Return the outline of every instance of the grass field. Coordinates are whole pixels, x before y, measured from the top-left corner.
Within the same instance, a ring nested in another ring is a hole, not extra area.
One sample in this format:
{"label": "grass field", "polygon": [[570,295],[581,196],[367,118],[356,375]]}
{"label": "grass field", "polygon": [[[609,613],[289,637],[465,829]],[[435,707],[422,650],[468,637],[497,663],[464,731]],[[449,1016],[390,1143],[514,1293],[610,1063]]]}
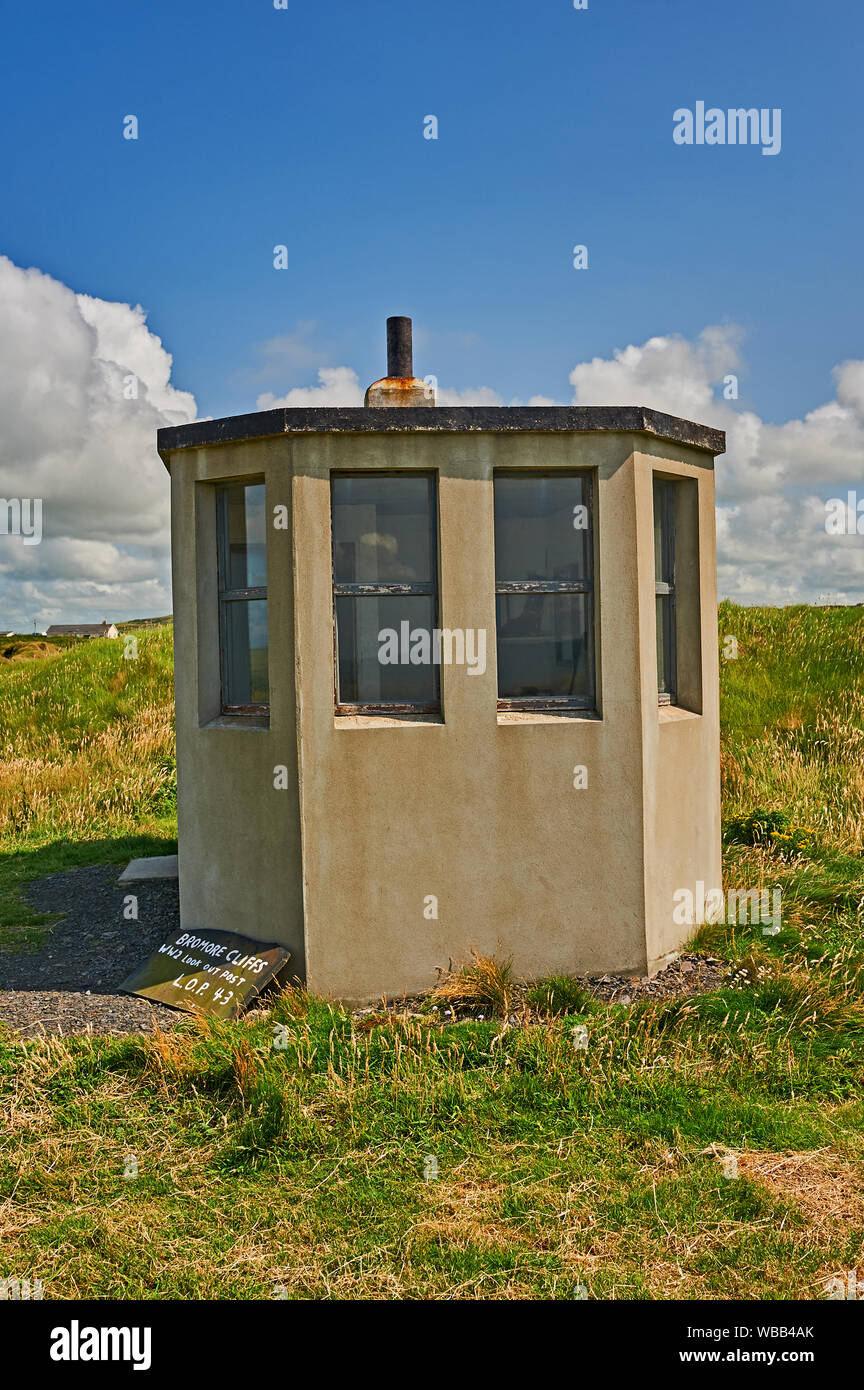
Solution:
{"label": "grass field", "polygon": [[[188,1024],[161,1038],[20,1041],[0,1030],[0,1082],[5,1116],[0,1141],[0,1276],[42,1279],[47,1296],[63,1298],[771,1299],[822,1298],[830,1276],[864,1266],[864,992],[862,806],[864,783],[864,611],[743,609],[722,605],[719,637],[737,637],[738,658],[722,661],[723,775],[727,886],[783,888],[783,930],[767,938],[747,927],[703,928],[700,944],[730,961],[735,978],[713,995],[609,1007],[559,988],[563,1011],[513,1028],[494,1018],[441,1027],[429,1019],[391,1020],[365,1030],[343,1010],[300,993],[285,993],[266,1017],[226,1024]],[[96,642],[0,674],[0,907],[7,945],[44,932],[19,900],[21,883],[54,867],[163,851],[173,842],[170,629],[139,633],[139,660],[123,662],[122,643]],[[759,810],[781,812],[807,836],[740,843],[730,823]],[[573,1028],[587,1028],[588,1048],[574,1047]]]}
{"label": "grass field", "polygon": [[136,632],[138,658],[124,658],[124,640],[59,638],[64,650],[43,660],[0,665],[0,946],[25,945],[45,934],[37,929],[40,921],[20,900],[20,888],[29,880],[67,867],[96,862],[119,862],[135,855],[176,852],[176,777],[174,761],[172,629],[168,626]]}

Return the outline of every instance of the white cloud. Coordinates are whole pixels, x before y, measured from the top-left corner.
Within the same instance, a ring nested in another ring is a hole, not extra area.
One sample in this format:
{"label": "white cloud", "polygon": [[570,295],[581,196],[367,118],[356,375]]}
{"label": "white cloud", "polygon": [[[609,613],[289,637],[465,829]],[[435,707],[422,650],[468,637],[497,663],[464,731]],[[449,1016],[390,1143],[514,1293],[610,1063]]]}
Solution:
{"label": "white cloud", "polygon": [[[279,397],[270,392],[259,395],[256,403],[259,410],[281,407],[319,407],[330,406],[353,407],[363,405],[365,392],[355,371],[348,367],[321,367],[317,373],[320,385],[310,387],[296,387]],[[438,387],[436,404],[445,406],[502,405],[502,397],[490,387],[470,387],[460,390]]]}
{"label": "white cloud", "polygon": [[291,388],[285,395],[278,397],[268,392],[259,396],[256,403],[259,411],[278,407],[297,408],[336,406],[363,406],[364,392],[356,372],[351,367],[322,367],[318,372],[320,386]]}
{"label": "white cloud", "polygon": [[[43,542],[27,547],[19,537],[0,535],[0,630],[62,622],[170,612],[168,479],[154,447],[157,427],[195,419],[195,399],[171,385],[172,358],[148,327],[143,309],[77,294],[37,269],[24,270],[0,256],[0,497],[43,498]],[[799,419],[773,425],[722,396],[722,379],[732,372],[744,379],[738,326],[707,327],[693,342],[679,336],[656,337],[576,365],[570,375],[575,404],[648,406],[727,430],[727,454],[717,461],[719,583],[721,592],[743,602],[790,603],[832,595],[838,602],[864,599],[864,538],[829,536],[825,530],[825,500],[854,490],[864,497],[864,361],[845,361],[834,368],[835,396]],[[350,366],[318,367],[318,385],[258,396],[257,407],[362,406],[364,389]],[[265,345],[265,358],[311,364],[315,356],[306,343],[310,325],[300,325],[295,333]],[[502,405],[502,397],[491,387],[438,388],[439,405]],[[138,399],[127,400],[123,390],[131,375],[138,380]],[[547,397],[533,396],[530,405],[554,404]]]}
{"label": "white cloud", "polygon": [[502,397],[490,387],[469,387],[462,390],[440,387],[437,392],[436,401],[439,406],[499,406],[503,404]]}
{"label": "white cloud", "polygon": [[[61,621],[81,621],[170,612],[168,478],[156,451],[156,428],[195,419],[195,398],[170,385],[172,358],[148,327],[143,309],[80,295],[37,269],[24,270],[0,256],[0,496],[43,499],[43,542],[26,547],[19,536],[0,534],[0,626],[4,631]],[[126,399],[133,376],[137,383],[137,399]]]}
{"label": "white cloud", "polygon": [[570,381],[574,388],[574,403],[581,405],[633,405],[646,406],[703,423],[714,423],[708,417],[715,407],[712,384],[741,365],[737,348],[742,334],[736,326],[707,328],[694,343],[678,336],[654,337],[642,345],[615,350],[613,359],[596,358],[578,365],[570,372]]}
{"label": "white cloud", "polygon": [[721,594],[744,603],[812,602],[827,596],[837,602],[864,600],[864,538],[829,536],[825,530],[825,500],[856,489],[863,498],[862,461],[864,457],[864,361],[846,361],[834,369],[837,397],[800,418],[778,425],[767,424],[756,414],[722,398],[723,377],[741,372],[741,329],[731,325],[708,327],[692,342],[678,336],[658,337],[614,352],[612,360],[598,358],[577,365],[570,374],[575,404],[642,405],[727,430],[727,453],[716,462],[718,513],[718,577]]}

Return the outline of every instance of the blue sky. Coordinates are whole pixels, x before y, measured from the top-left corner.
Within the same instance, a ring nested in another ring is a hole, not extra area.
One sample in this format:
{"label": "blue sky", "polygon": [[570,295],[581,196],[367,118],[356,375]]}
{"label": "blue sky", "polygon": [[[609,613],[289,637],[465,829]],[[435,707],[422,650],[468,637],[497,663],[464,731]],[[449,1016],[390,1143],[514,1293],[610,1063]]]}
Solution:
{"label": "blue sky", "polygon": [[[116,5],[49,1],[8,13],[0,89],[3,142],[3,251],[20,266],[35,265],[80,292],[144,305],[150,326],[174,356],[174,383],[194,393],[202,415],[253,410],[259,392],[313,383],[320,364],[350,362],[364,385],[383,371],[383,319],[389,312],[414,315],[417,368],[458,389],[485,383],[508,400],[540,393],[569,400],[568,374],[575,363],[660,333],[694,336],[707,324],[735,321],[746,330],[741,398],[769,421],[795,416],[827,399],[832,365],[861,352],[861,7],[851,3],[737,0],[713,7],[688,0],[593,0],[579,13],[568,0],[463,0],[416,6],[290,3],[284,12],[267,0]],[[702,99],[718,106],[782,107],[784,146],[776,158],[749,147],[677,147],[672,140],[672,111]],[[268,376],[260,345],[301,323],[307,348]],[[589,271],[573,271],[570,250],[576,242],[589,246]],[[138,142],[122,139],[122,117],[139,117]],[[289,270],[272,269],[272,247],[288,245]],[[439,117],[439,140],[421,137],[426,114]]]}
{"label": "blue sky", "polygon": [[[568,0],[443,0],[435,6],[221,0],[119,4],[46,2],[9,11],[0,61],[0,498],[43,498],[44,541],[0,533],[0,628],[167,613],[171,609],[167,479],[154,447],[159,424],[250,411],[271,404],[354,404],[385,369],[384,324],[389,313],[414,317],[416,372],[437,377],[442,404],[529,401],[648,405],[726,429],[727,453],[717,462],[719,592],[745,603],[864,602],[864,308],[862,304],[861,5],[800,0],[589,0],[585,11]],[[783,112],[781,152],[766,156],[758,145],[676,145],[674,112],[699,104]],[[827,500],[862,490],[862,533],[826,534]],[[573,269],[573,246],[588,246],[588,269]],[[138,118],[138,140],[123,139],[124,117]],[[438,139],[424,139],[425,117],[437,117]],[[287,246],[287,270],[273,268],[277,245]],[[721,395],[728,372],[739,381],[735,398]],[[125,392],[130,372],[142,387],[133,400]]]}

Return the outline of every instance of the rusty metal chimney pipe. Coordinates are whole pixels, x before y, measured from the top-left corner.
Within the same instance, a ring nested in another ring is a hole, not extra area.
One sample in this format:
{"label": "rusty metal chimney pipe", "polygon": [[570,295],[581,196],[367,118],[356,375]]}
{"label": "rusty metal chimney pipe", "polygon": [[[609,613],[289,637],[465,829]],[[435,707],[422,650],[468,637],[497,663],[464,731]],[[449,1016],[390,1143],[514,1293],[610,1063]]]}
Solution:
{"label": "rusty metal chimney pipe", "polygon": [[367,389],[364,400],[364,406],[377,408],[434,407],[436,399],[434,381],[420,380],[414,377],[412,343],[412,320],[407,316],[390,316],[386,321],[387,339],[387,376],[375,382]]}
{"label": "rusty metal chimney pipe", "polygon": [[408,379],[413,377],[412,322],[411,317],[399,316],[387,317],[386,327],[387,337],[387,378],[397,378]]}

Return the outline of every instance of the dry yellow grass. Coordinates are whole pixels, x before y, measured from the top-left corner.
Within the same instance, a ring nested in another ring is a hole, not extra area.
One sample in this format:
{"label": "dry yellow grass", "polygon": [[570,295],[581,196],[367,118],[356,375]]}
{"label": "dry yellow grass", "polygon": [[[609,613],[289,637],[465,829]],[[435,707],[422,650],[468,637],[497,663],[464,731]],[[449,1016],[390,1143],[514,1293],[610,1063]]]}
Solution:
{"label": "dry yellow grass", "polygon": [[519,1000],[519,992],[514,976],[511,959],[502,959],[480,953],[475,946],[471,946],[469,959],[456,969],[444,973],[429,996],[432,1003],[440,1005],[457,1005],[469,1008],[485,1008],[492,1014],[506,1019]]}
{"label": "dry yellow grass", "polygon": [[138,633],[137,657],[126,660],[122,639],[71,646],[49,661],[9,664],[0,674],[0,847],[11,849],[55,839],[78,840],[120,832],[142,833],[173,812],[169,786],[174,754],[173,674],[170,628]]}

